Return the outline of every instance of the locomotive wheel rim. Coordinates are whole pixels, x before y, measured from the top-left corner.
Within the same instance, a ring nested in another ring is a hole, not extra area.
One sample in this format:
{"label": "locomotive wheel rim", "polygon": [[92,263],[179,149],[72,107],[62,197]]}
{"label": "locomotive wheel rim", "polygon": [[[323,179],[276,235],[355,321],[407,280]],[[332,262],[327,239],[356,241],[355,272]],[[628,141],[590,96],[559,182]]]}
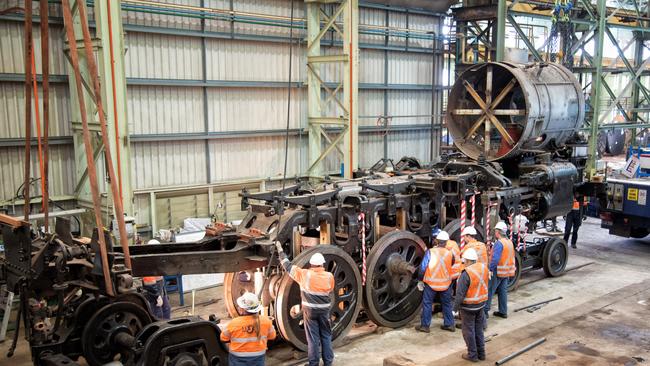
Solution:
{"label": "locomotive wheel rim", "polygon": [[246,292],[251,292],[255,293],[255,283],[254,270],[243,271],[226,273],[224,277],[224,301],[229,315],[233,318],[239,316],[236,303],[237,299]]}
{"label": "locomotive wheel rim", "polygon": [[152,322],[152,320],[147,310],[131,302],[116,302],[105,306],[98,311],[88,322],[85,327],[83,332],[82,343],[83,355],[90,366],[100,366],[115,360],[116,356],[120,355],[120,360],[123,364],[127,364],[132,356],[129,352],[120,352],[118,348],[113,344],[114,336],[121,332],[126,332],[134,337],[147,325]]}
{"label": "locomotive wheel rim", "polygon": [[552,275],[557,275],[561,273],[565,270],[567,262],[567,247],[563,243],[558,240],[554,240],[548,245],[552,245],[549,250],[548,261],[547,265],[551,271]]}
{"label": "locomotive wheel rim", "polygon": [[[332,272],[335,279],[334,304],[331,308],[330,316],[332,333],[332,341],[335,346],[341,342],[354,324],[361,306],[359,295],[361,290],[361,278],[357,265],[352,258],[342,249],[333,245],[321,245],[304,251],[295,258],[292,263],[302,268],[307,268],[310,256],[319,251],[325,258],[326,262],[324,266],[326,270]],[[278,329],[282,337],[302,351],[307,351],[307,344],[302,311],[299,285],[285,273],[281,280],[274,308]]]}
{"label": "locomotive wheel rim", "polygon": [[507,288],[509,292],[512,291],[516,290],[518,286],[518,283],[521,277],[521,267],[523,262],[521,256],[520,252],[516,252],[515,257],[515,274],[513,277],[509,277],[507,281]]}
{"label": "locomotive wheel rim", "polygon": [[412,274],[404,274],[394,273],[388,264],[392,260],[399,258],[418,268],[427,249],[422,239],[413,233],[402,231],[394,231],[385,235],[374,244],[367,258],[367,280],[364,289],[364,305],[369,318],[378,325],[394,328],[402,326],[410,322],[417,314],[421,304],[422,294],[417,288],[417,271]]}

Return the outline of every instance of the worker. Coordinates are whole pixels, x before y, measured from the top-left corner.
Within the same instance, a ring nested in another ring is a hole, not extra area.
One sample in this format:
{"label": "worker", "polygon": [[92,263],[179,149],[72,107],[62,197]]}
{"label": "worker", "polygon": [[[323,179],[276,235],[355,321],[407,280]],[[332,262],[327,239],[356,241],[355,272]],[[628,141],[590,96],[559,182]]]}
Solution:
{"label": "worker", "polygon": [[449,236],[445,231],[440,231],[437,235],[435,241],[437,245],[427,251],[420,265],[418,289],[423,292],[423,303],[421,319],[421,325],[414,327],[418,331],[429,333],[432,314],[432,308],[435,297],[439,296],[442,308],[443,318],[443,324],[440,329],[455,332],[454,318],[452,310],[452,290],[451,285],[452,279],[451,275],[454,262],[454,254],[449,250],[445,246]]}
{"label": "worker", "polygon": [[495,225],[495,242],[492,251],[492,257],[489,266],[490,273],[489,290],[487,303],[484,308],[486,317],[489,317],[489,312],[493,296],[498,294],[498,310],[492,315],[503,318],[507,318],[507,294],[509,279],[514,276],[516,272],[515,257],[515,249],[512,241],[508,239],[507,234],[508,227],[505,222],[501,221]]}
{"label": "worker", "polygon": [[236,300],[239,316],[230,321],[222,331],[220,338],[223,342],[229,342],[229,366],[243,366],[247,365],[262,366],[265,364],[265,356],[267,348],[267,341],[272,340],[276,338],[276,332],[273,326],[272,321],[268,316],[258,314],[263,307],[255,293],[246,292]]}
{"label": "worker", "polygon": [[436,236],[436,240],[444,242],[444,247],[448,250],[452,252],[453,256],[453,262],[451,274],[452,282],[452,288],[455,288],[455,283],[461,272],[461,255],[459,247],[456,241],[450,239],[449,235],[446,231],[442,231]]}
{"label": "worker", "polygon": [[323,255],[318,252],[312,255],[309,261],[310,269],[304,269],[294,265],[289,261],[280,243],[276,241],[276,247],[280,256],[282,266],[293,280],[300,284],[301,296],[301,302],[306,336],[308,347],[308,365],[313,366],[318,366],[322,355],[324,366],[332,365],[334,357],[331,338],[332,334],[330,320],[330,315],[334,286],[334,276],[323,267],[326,261]]}
{"label": "worker", "polygon": [[487,266],[479,261],[479,257],[477,253],[473,248],[469,248],[463,254],[464,269],[459,278],[457,284],[457,292],[454,304],[454,311],[459,311],[462,319],[462,332],[468,351],[467,353],[462,355],[463,359],[474,362],[486,359],[484,336],[485,313],[483,310],[488,297],[488,289],[489,271]]}
{"label": "worker", "polygon": [[488,266],[488,261],[487,248],[485,244],[481,242],[476,239],[477,233],[476,229],[472,226],[467,226],[469,227],[465,227],[461,233],[461,235],[464,239],[465,243],[461,250],[461,256],[467,249],[472,248],[476,251],[480,262]]}
{"label": "worker", "polygon": [[[146,276],[142,278],[144,294],[150,305],[150,309],[155,317],[160,320],[169,320],[171,317],[171,308],[164,282],[164,276]],[[147,242],[147,244],[160,244],[159,240],[152,239]]]}
{"label": "worker", "polygon": [[582,220],[582,216],[580,200],[578,200],[578,197],[574,196],[573,201],[572,210],[567,213],[565,221],[564,240],[567,244],[569,241],[569,236],[571,236],[571,248],[577,248],[578,231],[580,227]]}

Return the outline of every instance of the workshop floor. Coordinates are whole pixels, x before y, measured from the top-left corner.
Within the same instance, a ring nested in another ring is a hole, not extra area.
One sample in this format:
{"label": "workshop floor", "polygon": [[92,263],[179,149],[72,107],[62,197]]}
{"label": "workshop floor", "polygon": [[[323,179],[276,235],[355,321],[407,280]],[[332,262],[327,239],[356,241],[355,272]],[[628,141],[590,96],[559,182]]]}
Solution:
{"label": "workshop floor", "polygon": [[[599,221],[590,218],[581,226],[578,249],[571,249],[567,274],[557,278],[545,278],[542,269],[524,275],[519,288],[509,296],[509,319],[490,318],[487,333],[487,360],[483,364],[491,363],[541,338],[546,338],[546,342],[509,362],[510,365],[621,365],[650,364],[650,238],[640,240],[612,237],[599,227]],[[450,333],[437,329],[442,319],[434,318],[431,334],[416,333],[412,326],[419,322],[419,315],[410,326],[400,329],[380,329],[370,324],[361,324],[351,332],[346,344],[336,349],[336,365],[382,365],[386,357],[401,356],[410,360],[416,365],[443,365],[466,364],[460,357],[465,349],[460,331]],[[204,316],[214,314],[227,319],[220,288],[197,292],[195,313]],[[285,365],[302,364],[300,358],[305,356],[280,343],[270,350],[267,365]],[[17,366],[30,365],[29,350],[22,339],[11,365]],[[516,308],[558,297],[564,297],[532,312],[525,311],[513,312]],[[174,309],[174,316],[182,316],[191,313],[191,307]],[[0,364],[5,364],[4,356],[9,342],[0,343]],[[178,303],[178,296],[171,296],[172,303]],[[186,294],[186,304],[190,303],[190,296]]]}

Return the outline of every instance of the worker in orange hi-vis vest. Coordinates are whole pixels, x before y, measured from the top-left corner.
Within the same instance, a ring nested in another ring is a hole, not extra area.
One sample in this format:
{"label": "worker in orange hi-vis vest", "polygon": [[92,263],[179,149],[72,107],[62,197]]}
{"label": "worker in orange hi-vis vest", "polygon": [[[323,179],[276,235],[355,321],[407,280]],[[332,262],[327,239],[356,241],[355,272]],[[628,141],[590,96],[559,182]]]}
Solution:
{"label": "worker in orange hi-vis vest", "polygon": [[[142,278],[144,294],[150,305],[150,308],[154,316],[159,320],[167,320],[171,318],[171,308],[166,290],[164,284],[164,276],[146,276]],[[146,243],[149,244],[160,244],[159,240],[152,239]]]}
{"label": "worker in orange hi-vis vest", "polygon": [[246,292],[236,300],[239,316],[230,321],[222,331],[220,338],[225,342],[229,342],[229,366],[264,366],[268,340],[272,340],[276,338],[276,332],[270,318],[259,313],[262,308],[262,304],[254,293]]}
{"label": "worker in orange hi-vis vest", "polygon": [[304,269],[292,264],[287,257],[280,243],[276,241],[276,246],[283,267],[290,277],[300,285],[301,297],[301,305],[308,348],[308,358],[310,366],[318,366],[322,357],[324,366],[331,366],[334,358],[330,313],[335,285],[334,276],[324,268],[326,260],[322,254],[317,252],[311,256],[309,262],[310,268]]}
{"label": "worker in orange hi-vis vest", "polygon": [[460,310],[460,314],[462,319],[462,332],[468,351],[467,353],[462,355],[463,359],[475,362],[486,359],[484,335],[485,313],[483,309],[488,297],[488,292],[489,270],[486,265],[478,261],[479,257],[474,248],[469,248],[463,253],[464,269],[459,278],[457,284],[456,298],[454,304],[454,311]]}
{"label": "worker in orange hi-vis vest", "polygon": [[464,237],[465,243],[464,247],[461,250],[461,257],[466,249],[472,248],[476,250],[478,256],[478,260],[483,264],[488,265],[488,261],[487,248],[485,244],[481,242],[476,239],[477,233],[476,229],[472,225],[467,227],[466,226],[460,235]]}
{"label": "worker in orange hi-vis vest", "polygon": [[423,292],[423,302],[421,320],[421,324],[415,327],[416,330],[427,333],[431,332],[429,329],[431,321],[433,301],[437,295],[440,299],[443,316],[443,324],[440,329],[454,332],[455,328],[452,307],[452,291],[451,287],[452,279],[452,269],[454,262],[454,254],[444,246],[449,238],[448,232],[440,231],[437,235],[435,241],[437,245],[427,251],[420,265],[420,269],[418,273],[418,289]]}
{"label": "worker in orange hi-vis vest", "polygon": [[507,233],[508,227],[505,222],[501,221],[494,226],[495,243],[493,247],[492,256],[489,266],[491,274],[489,284],[489,291],[487,303],[484,309],[486,317],[488,319],[493,295],[498,294],[498,310],[492,315],[503,318],[507,318],[507,291],[510,278],[516,274],[515,249],[513,243],[508,238]]}
{"label": "worker in orange hi-vis vest", "polygon": [[[571,248],[577,248],[578,231],[582,222],[582,208],[581,202],[584,200],[576,195],[573,200],[572,210],[567,213],[565,221],[564,240],[567,244],[569,241],[569,236],[571,236]],[[586,201],[584,204],[586,205]]]}

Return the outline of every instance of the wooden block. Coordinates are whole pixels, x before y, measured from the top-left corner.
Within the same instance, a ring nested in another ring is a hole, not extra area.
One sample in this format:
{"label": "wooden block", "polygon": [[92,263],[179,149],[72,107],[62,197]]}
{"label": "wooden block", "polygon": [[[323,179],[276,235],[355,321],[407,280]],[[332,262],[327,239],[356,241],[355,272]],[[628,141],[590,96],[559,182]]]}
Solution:
{"label": "wooden block", "polygon": [[30,225],[29,222],[10,216],[4,214],[0,214],[0,223],[7,225],[15,229],[24,226],[24,227],[28,227]]}

